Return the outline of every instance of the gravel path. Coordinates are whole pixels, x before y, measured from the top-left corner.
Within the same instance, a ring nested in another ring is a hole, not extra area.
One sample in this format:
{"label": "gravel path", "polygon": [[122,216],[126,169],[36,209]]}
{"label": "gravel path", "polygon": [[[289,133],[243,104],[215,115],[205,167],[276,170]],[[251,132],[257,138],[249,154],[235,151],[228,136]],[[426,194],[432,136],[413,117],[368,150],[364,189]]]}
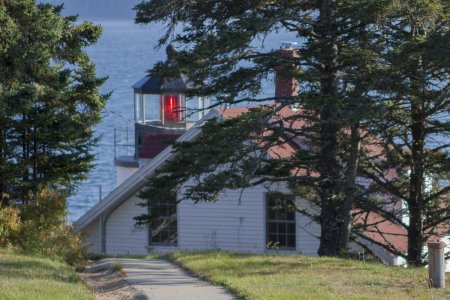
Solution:
{"label": "gravel path", "polygon": [[148,298],[146,294],[130,285],[126,278],[124,271],[116,271],[111,268],[112,262],[109,260],[100,260],[92,262],[83,272],[78,273],[83,281],[94,294],[95,300],[147,300]]}
{"label": "gravel path", "polygon": [[172,263],[165,260],[157,259],[111,259],[115,262],[120,263],[124,266],[123,271],[126,275],[127,282],[133,287],[147,295],[150,299],[161,300],[165,299],[176,300],[224,300],[237,299],[222,287],[214,286],[193,276],[184,270]]}
{"label": "gravel path", "polygon": [[[125,299],[146,300],[144,299],[161,300],[225,300],[238,299],[229,293],[222,287],[212,285],[205,281],[198,279],[176,265],[168,261],[159,259],[147,259],[109,258],[97,261],[91,264],[81,276],[86,283],[95,293],[95,298],[98,300],[109,299],[107,300]],[[122,272],[114,272],[110,267],[117,262],[123,265]]]}

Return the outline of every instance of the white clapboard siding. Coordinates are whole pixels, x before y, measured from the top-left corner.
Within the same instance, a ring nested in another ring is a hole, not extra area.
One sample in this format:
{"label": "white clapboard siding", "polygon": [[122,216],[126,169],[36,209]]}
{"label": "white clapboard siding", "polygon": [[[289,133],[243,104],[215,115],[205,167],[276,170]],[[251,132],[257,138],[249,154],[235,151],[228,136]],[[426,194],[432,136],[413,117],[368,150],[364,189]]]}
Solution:
{"label": "white clapboard siding", "polygon": [[[318,223],[314,222],[308,217],[300,213],[296,213],[296,247],[297,251],[306,255],[311,256],[317,256],[317,252],[319,247],[320,240],[319,242],[320,233],[321,229]],[[303,200],[301,199],[297,199],[298,205],[316,215],[318,212]]]}
{"label": "white clapboard siding", "polygon": [[[265,248],[265,227],[264,194],[265,190],[261,187],[246,189],[242,195],[240,191],[227,191],[221,194],[220,199],[213,203],[199,203],[195,204],[191,201],[182,201],[178,206],[178,248],[185,250],[219,250],[253,252],[262,252]],[[241,195],[241,201],[239,201]]]}
{"label": "white clapboard siding", "polygon": [[[179,203],[177,208],[178,228],[178,247],[167,247],[155,246],[148,249],[148,230],[144,228],[136,228],[134,217],[145,212],[145,208],[135,205],[141,200],[135,195],[126,200],[109,214],[104,214],[106,235],[105,244],[107,254],[145,254],[149,251],[162,252],[170,252],[176,250],[218,250],[242,252],[266,252],[266,193],[273,191],[278,191],[286,194],[290,192],[284,184],[277,183],[270,186],[259,186],[241,191],[232,191],[228,190],[222,193],[219,200],[213,203],[199,203],[195,204],[191,201],[183,201]],[[320,226],[316,223],[312,223],[308,217],[297,213],[296,215],[297,251],[309,255],[316,255],[319,244],[317,237],[320,233]],[[100,221],[98,220],[85,229],[89,251],[97,253],[101,252]],[[306,204],[301,200],[297,200],[304,208]]]}
{"label": "white clapboard siding", "polygon": [[135,196],[128,199],[113,211],[106,219],[106,253],[111,254],[147,254],[148,236],[146,227],[138,228],[135,225],[135,221],[133,218],[145,212],[145,208],[135,205],[142,200],[140,200]]}
{"label": "white clapboard siding", "polygon": [[[225,191],[217,202],[211,203],[194,203],[190,201],[182,201],[178,207],[178,224],[179,228],[178,247],[183,250],[213,250],[217,249],[229,251],[254,252],[264,252],[266,248],[266,193],[270,191],[278,191],[284,193],[291,193],[284,184],[274,184],[269,187],[265,186],[260,186],[245,190],[241,196],[240,191]],[[315,223],[310,224],[310,219],[298,213],[296,217],[297,229],[297,251],[303,252],[310,255],[316,255],[319,243],[317,237],[320,233],[320,226]]]}
{"label": "white clapboard siding", "polygon": [[83,232],[83,237],[85,238],[85,242],[89,253],[101,253],[101,235],[100,220],[98,219],[87,227]]}

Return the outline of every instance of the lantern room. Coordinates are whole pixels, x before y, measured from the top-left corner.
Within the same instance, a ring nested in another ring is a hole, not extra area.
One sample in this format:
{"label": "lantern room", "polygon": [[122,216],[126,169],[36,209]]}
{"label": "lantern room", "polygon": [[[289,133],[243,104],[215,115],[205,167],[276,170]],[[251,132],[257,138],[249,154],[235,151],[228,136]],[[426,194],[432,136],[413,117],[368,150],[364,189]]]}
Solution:
{"label": "lantern room", "polygon": [[[170,78],[158,78],[151,76],[146,76],[133,85],[134,95],[134,128],[135,132],[134,155],[115,155],[115,159],[117,182],[119,184],[125,180],[131,174],[148,161],[154,158],[179,137],[188,129],[205,115],[210,107],[209,98],[195,96],[187,97],[186,92],[193,88],[187,77],[181,74]],[[167,58],[165,64],[168,68],[174,63],[173,58],[176,53],[175,49],[171,44],[166,48]]]}
{"label": "lantern room", "polygon": [[[151,76],[146,76],[139,81],[133,86],[134,92],[134,105],[136,149],[136,159],[152,159],[164,149],[172,141],[180,136],[207,113],[207,109],[210,105],[208,98],[195,96],[186,97],[186,92],[194,87],[185,75],[181,74],[170,78],[158,78]],[[175,49],[171,44],[166,48],[167,56],[166,66],[171,67],[174,63],[173,58],[176,53]]]}
{"label": "lantern room", "polygon": [[134,114],[136,123],[151,125],[176,126],[184,127],[190,123],[194,123],[201,119],[205,113],[204,109],[209,107],[209,102],[206,98],[194,96],[187,99],[185,95],[188,87],[184,80],[180,78],[173,81],[160,83],[157,79],[150,77],[145,77],[133,86],[134,90]]}
{"label": "lantern room", "polygon": [[[133,86],[134,92],[134,116],[137,123],[149,125],[159,125],[171,127],[189,127],[189,123],[194,123],[201,119],[205,113],[205,108],[209,107],[209,102],[206,98],[194,96],[194,97],[186,98],[185,94],[188,89],[192,88],[188,80],[183,74],[175,78],[168,78],[160,79],[149,76],[144,77]],[[169,45],[166,51],[168,56],[166,63],[169,67],[171,63],[171,57],[175,51],[172,45]]]}

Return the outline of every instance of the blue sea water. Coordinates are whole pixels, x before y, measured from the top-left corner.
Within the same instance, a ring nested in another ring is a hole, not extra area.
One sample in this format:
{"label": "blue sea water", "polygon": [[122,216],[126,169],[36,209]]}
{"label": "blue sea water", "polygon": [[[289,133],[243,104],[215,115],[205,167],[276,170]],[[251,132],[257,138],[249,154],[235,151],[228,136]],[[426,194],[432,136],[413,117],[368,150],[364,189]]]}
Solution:
{"label": "blue sea water", "polygon": [[[95,133],[100,137],[100,141],[94,152],[96,156],[95,166],[86,180],[81,183],[74,195],[69,200],[69,221],[75,221],[99,201],[99,186],[101,185],[102,194],[103,198],[114,189],[116,183],[114,163],[114,128],[116,128],[118,139],[125,143],[126,131],[127,127],[129,135],[128,144],[133,142],[133,121],[134,115],[132,85],[145,75],[146,71],[152,67],[157,61],[165,60],[165,49],[154,49],[163,30],[163,26],[158,24],[144,26],[135,24],[131,21],[105,21],[99,22],[104,28],[103,35],[97,44],[87,49],[89,56],[96,65],[98,76],[108,76],[109,78],[101,88],[102,93],[113,92],[103,112],[103,121],[96,126]],[[263,45],[267,50],[279,48],[283,41],[292,41],[296,39],[293,34],[281,33],[275,33],[266,37],[264,45],[260,42],[255,42],[255,46],[259,47]],[[273,83],[269,80],[265,85],[263,96],[267,97],[273,95]],[[118,147],[118,151],[124,149]],[[133,153],[131,148],[129,154]]]}
{"label": "blue sea water", "polygon": [[163,59],[165,54],[163,50],[154,50],[162,27],[157,25],[145,26],[136,25],[131,21],[100,22],[104,29],[103,35],[97,44],[87,49],[89,56],[96,65],[98,76],[109,76],[108,80],[101,88],[102,93],[113,92],[102,114],[103,121],[96,126],[95,132],[100,138],[99,144],[95,149],[95,166],[86,180],[81,183],[74,196],[69,199],[69,221],[75,221],[99,200],[99,186],[101,185],[103,197],[115,187],[115,171],[113,162],[114,156],[114,128],[118,129],[118,136],[124,136],[124,131],[127,127],[132,141],[133,125],[133,94],[132,85],[145,75],[146,71],[157,61]]}

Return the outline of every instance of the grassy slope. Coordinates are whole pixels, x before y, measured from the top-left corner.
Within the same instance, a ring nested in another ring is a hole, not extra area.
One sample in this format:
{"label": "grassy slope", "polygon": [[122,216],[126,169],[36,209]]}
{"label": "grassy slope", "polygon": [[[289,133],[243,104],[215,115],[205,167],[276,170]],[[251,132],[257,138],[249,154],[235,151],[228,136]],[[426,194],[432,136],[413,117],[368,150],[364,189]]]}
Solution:
{"label": "grassy slope", "polygon": [[73,268],[63,263],[49,260],[49,259],[30,256],[7,254],[0,253],[0,299],[40,299],[44,300],[61,299],[93,299],[93,295],[79,280]]}
{"label": "grassy slope", "polygon": [[[274,256],[231,254],[219,252],[208,252],[206,253],[174,253],[168,257],[201,277],[203,277],[216,284],[224,285],[243,299],[362,299],[450,299],[450,288],[443,290],[427,288],[427,271],[423,269],[406,269],[398,267],[391,267],[378,263],[367,262],[330,258],[314,258],[297,255],[293,256]],[[447,278],[447,287],[450,284]]]}

